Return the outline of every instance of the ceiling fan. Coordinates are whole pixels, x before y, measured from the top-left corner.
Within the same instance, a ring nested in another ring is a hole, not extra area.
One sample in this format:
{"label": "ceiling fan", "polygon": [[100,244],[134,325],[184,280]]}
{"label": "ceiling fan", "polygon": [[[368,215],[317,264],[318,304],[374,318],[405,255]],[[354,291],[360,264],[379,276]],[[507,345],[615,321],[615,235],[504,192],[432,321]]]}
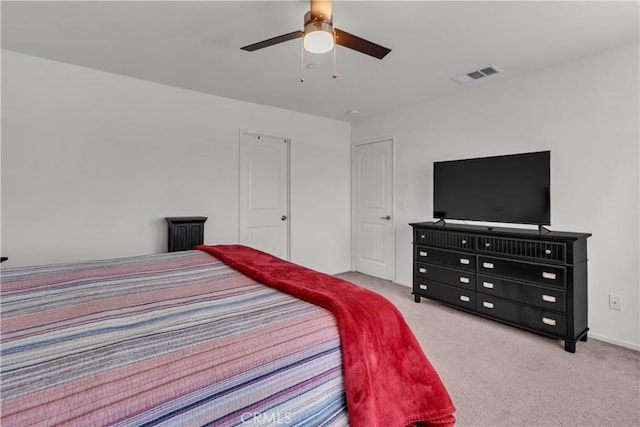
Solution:
{"label": "ceiling fan", "polygon": [[332,6],[332,1],[322,0],[310,0],[311,10],[306,13],[304,19],[304,30],[299,30],[242,47],[241,49],[247,51],[253,51],[291,40],[304,36],[304,48],[308,51],[315,53],[322,53],[327,52],[333,48],[335,44],[340,45],[379,59],[383,58],[392,50],[333,27]]}

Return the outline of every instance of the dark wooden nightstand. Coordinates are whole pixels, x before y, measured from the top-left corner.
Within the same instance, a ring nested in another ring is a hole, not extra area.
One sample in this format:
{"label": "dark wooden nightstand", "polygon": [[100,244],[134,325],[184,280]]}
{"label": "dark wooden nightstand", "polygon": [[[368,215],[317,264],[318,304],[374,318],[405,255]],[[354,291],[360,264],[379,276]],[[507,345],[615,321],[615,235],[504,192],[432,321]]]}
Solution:
{"label": "dark wooden nightstand", "polygon": [[165,218],[168,224],[168,252],[191,250],[197,245],[202,244],[204,240],[204,227],[207,217],[193,216],[191,217],[169,217]]}

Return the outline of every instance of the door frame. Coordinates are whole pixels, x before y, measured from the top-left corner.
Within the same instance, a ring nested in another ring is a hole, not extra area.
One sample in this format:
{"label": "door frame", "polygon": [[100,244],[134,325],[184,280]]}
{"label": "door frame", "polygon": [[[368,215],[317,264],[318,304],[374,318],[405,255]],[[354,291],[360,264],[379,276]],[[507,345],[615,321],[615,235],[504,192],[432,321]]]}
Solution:
{"label": "door frame", "polygon": [[396,276],[396,262],[395,258],[396,250],[395,228],[396,200],[395,176],[396,172],[396,150],[395,137],[390,136],[386,137],[380,137],[363,140],[352,143],[351,148],[351,239],[352,243],[351,254],[351,270],[355,272],[357,247],[358,244],[356,230],[357,226],[356,209],[356,177],[355,158],[356,148],[360,146],[390,141],[391,143],[391,166],[392,170],[390,175],[391,183],[391,231],[392,235],[391,256],[391,279],[395,284]]}
{"label": "door frame", "polygon": [[242,209],[242,170],[241,166],[242,158],[242,135],[249,135],[280,139],[286,141],[286,160],[285,164],[286,170],[286,207],[287,213],[286,228],[287,236],[286,241],[287,247],[285,260],[291,260],[291,175],[291,138],[276,136],[266,133],[244,130],[240,127],[238,135],[238,211],[237,242],[240,242],[241,227],[244,222],[244,213]]}

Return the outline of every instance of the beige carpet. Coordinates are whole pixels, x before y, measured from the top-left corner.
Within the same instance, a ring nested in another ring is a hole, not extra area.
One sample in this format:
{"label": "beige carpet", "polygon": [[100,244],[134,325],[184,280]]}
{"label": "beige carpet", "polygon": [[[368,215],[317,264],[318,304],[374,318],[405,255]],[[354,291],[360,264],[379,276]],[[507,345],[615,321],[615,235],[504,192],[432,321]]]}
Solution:
{"label": "beige carpet", "polygon": [[544,337],[459,311],[423,298],[420,304],[415,304],[409,288],[357,273],[343,273],[340,277],[384,295],[401,311],[448,390],[457,408],[457,426],[640,426],[640,353],[589,338],[588,342],[579,342],[575,354],[565,352],[561,341]]}

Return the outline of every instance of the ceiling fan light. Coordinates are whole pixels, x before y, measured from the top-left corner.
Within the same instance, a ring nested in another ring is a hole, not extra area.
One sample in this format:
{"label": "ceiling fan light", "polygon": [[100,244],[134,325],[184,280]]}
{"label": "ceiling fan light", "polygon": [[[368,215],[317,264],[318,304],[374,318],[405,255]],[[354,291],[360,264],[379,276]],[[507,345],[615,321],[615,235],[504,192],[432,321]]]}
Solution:
{"label": "ceiling fan light", "polygon": [[308,51],[312,53],[324,53],[330,51],[334,47],[334,43],[333,34],[327,31],[323,30],[314,30],[306,33],[304,37],[304,48]]}

